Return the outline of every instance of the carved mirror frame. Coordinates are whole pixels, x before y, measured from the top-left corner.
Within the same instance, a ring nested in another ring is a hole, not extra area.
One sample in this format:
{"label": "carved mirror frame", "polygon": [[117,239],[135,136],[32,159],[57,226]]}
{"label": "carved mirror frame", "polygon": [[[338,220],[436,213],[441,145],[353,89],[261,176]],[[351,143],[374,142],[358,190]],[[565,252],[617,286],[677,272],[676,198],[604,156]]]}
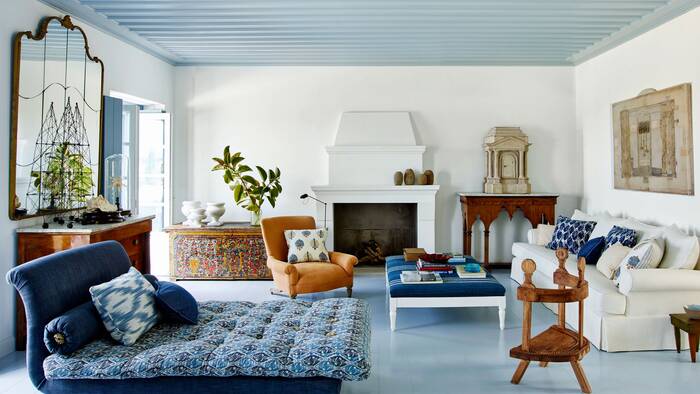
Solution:
{"label": "carved mirror frame", "polygon": [[45,17],[41,22],[36,35],[31,31],[19,32],[15,34],[13,45],[11,116],[11,118],[9,196],[8,203],[10,220],[17,220],[50,215],[56,215],[83,208],[61,209],[24,215],[17,215],[15,207],[17,160],[17,148],[18,130],[20,74],[22,39],[24,38],[36,41],[44,40],[48,34],[49,24],[53,21],[58,21],[63,28],[73,31],[77,30],[82,34],[86,58],[90,61],[96,63],[100,66],[100,90],[99,94],[100,106],[98,118],[98,156],[97,194],[102,194],[103,170],[103,119],[104,113],[103,109],[104,85],[104,65],[101,59],[90,54],[87,36],[82,28],[73,24],[70,15],[62,17],[56,16]]}

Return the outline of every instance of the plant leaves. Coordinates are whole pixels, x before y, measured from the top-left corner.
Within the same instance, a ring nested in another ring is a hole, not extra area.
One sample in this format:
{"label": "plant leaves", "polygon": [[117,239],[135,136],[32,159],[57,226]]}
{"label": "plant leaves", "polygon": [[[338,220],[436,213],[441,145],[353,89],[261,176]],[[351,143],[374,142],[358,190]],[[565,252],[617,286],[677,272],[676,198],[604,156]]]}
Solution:
{"label": "plant leaves", "polygon": [[226,146],[224,150],[224,158],[223,158],[226,163],[230,162],[231,155],[230,154],[230,146]]}
{"label": "plant leaves", "polygon": [[259,174],[260,174],[263,183],[267,181],[267,173],[265,169],[260,166],[256,166],[257,169]]}
{"label": "plant leaves", "polygon": [[253,185],[257,185],[256,186],[259,184],[258,180],[253,177],[249,175],[245,175],[241,177],[243,180]]}
{"label": "plant leaves", "polygon": [[234,201],[238,204],[241,200],[243,189],[242,185],[240,184],[236,184],[234,188],[233,187]]}
{"label": "plant leaves", "polygon": [[279,178],[281,174],[281,173],[278,167],[277,166],[275,170],[276,178]]}
{"label": "plant leaves", "polygon": [[241,164],[237,169],[239,173],[242,173],[252,171],[252,169],[248,166],[244,164]]}
{"label": "plant leaves", "polygon": [[267,196],[267,199],[272,207],[274,208],[275,206],[275,198],[274,198],[270,195],[271,196]]}

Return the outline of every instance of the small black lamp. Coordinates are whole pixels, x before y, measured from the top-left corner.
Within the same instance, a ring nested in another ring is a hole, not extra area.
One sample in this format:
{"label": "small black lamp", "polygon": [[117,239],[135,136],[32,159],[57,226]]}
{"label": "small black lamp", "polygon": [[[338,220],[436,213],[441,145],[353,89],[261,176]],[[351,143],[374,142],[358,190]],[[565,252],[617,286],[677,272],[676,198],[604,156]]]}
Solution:
{"label": "small black lamp", "polygon": [[300,196],[300,199],[305,199],[310,198],[324,205],[324,223],[323,228],[326,229],[326,219],[327,207],[327,203],[316,198],[305,193]]}

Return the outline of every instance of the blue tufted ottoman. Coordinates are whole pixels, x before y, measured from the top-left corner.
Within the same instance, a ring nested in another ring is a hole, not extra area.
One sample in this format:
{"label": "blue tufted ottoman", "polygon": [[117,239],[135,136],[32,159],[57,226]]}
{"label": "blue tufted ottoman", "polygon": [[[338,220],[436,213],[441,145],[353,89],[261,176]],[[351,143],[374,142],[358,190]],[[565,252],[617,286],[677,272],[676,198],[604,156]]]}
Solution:
{"label": "blue tufted ottoman", "polygon": [[391,256],[386,258],[386,266],[387,286],[389,291],[390,309],[390,325],[393,332],[396,328],[396,317],[398,308],[452,307],[498,307],[500,330],[504,329],[506,303],[505,289],[489,272],[485,279],[461,279],[456,273],[448,274],[440,274],[443,279],[443,284],[402,284],[400,275],[403,270],[416,270],[416,262],[406,262],[402,256]]}

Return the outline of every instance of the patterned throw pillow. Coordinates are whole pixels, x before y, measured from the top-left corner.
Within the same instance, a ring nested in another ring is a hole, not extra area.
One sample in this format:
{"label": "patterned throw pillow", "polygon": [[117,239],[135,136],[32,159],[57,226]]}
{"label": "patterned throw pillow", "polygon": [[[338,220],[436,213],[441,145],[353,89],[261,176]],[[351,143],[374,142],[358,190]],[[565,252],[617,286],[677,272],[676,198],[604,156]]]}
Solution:
{"label": "patterned throw pillow", "polygon": [[547,246],[550,249],[567,248],[571,253],[576,254],[580,251],[579,250],[588,240],[596,224],[594,221],[582,221],[574,220],[564,216],[559,216],[555,228],[554,234],[551,241]]}
{"label": "patterned throw pillow", "polygon": [[623,260],[622,264],[615,270],[614,277],[615,283],[619,286],[621,275],[625,270],[644,269],[652,269],[658,267],[664,255],[665,243],[663,239],[659,237],[642,241],[632,249]]}
{"label": "patterned throw pillow", "polygon": [[125,345],[133,345],[141,335],[145,333],[157,323],[159,317],[155,305],[155,289],[138,270],[132,267],[128,272],[108,282],[93,286],[89,290],[93,303],[99,314],[107,330],[115,340]]}
{"label": "patterned throw pillow", "polygon": [[637,242],[637,234],[635,230],[618,226],[614,226],[608,233],[605,238],[606,249],[610,246],[614,244],[619,243],[623,245],[631,248],[635,246]]}
{"label": "patterned throw pillow", "polygon": [[306,230],[287,230],[284,232],[288,247],[288,257],[287,262],[291,263],[310,262],[329,262],[329,253],[325,246],[325,242],[327,235],[326,229],[310,229]]}

